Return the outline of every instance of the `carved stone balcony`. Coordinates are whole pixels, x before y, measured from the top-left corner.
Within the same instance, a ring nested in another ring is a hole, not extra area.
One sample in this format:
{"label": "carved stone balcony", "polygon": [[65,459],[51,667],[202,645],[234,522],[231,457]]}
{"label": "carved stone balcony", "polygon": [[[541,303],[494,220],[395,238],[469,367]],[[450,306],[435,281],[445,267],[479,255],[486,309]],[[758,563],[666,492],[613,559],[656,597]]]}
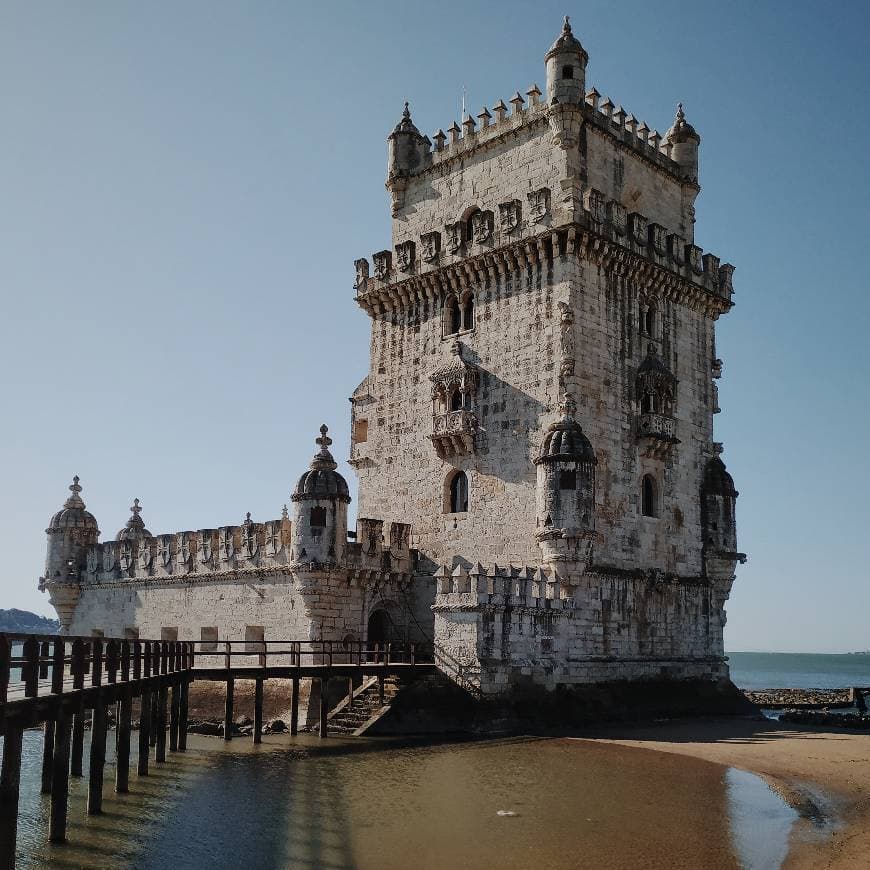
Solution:
{"label": "carved stone balcony", "polygon": [[433,432],[431,438],[439,457],[445,459],[451,456],[469,454],[474,452],[474,435],[477,428],[477,421],[475,416],[472,412],[463,409],[433,416]]}
{"label": "carved stone balcony", "polygon": [[653,458],[664,459],[674,445],[680,443],[675,434],[676,430],[676,421],[671,417],[655,413],[643,413],[637,417],[637,439],[644,456]]}

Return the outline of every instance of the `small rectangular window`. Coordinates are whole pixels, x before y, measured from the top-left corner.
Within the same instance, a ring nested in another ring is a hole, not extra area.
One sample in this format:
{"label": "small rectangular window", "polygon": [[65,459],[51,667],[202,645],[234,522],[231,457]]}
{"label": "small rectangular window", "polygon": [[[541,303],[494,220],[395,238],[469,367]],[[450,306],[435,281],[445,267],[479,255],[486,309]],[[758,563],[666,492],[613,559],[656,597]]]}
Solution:
{"label": "small rectangular window", "polygon": [[160,641],[178,641],[178,627],[162,627]]}
{"label": "small rectangular window", "polygon": [[355,444],[364,443],[367,441],[368,429],[368,423],[367,419],[358,419],[354,421],[353,440]]}
{"label": "small rectangular window", "polygon": [[200,652],[215,652],[218,648],[218,627],[202,627],[201,631]]}
{"label": "small rectangular window", "polygon": [[311,508],[310,517],[310,526],[313,528],[323,528],[326,524],[326,508],[319,506],[315,506]]}
{"label": "small rectangular window", "polygon": [[576,477],[576,470],[570,469],[562,469],[560,473],[560,490],[576,490],[576,486],[577,482]]}
{"label": "small rectangular window", "polygon": [[573,66],[569,65],[564,65],[562,71],[562,79],[573,79]]}
{"label": "small rectangular window", "polygon": [[264,626],[251,626],[249,625],[245,627],[245,651],[248,653],[260,653],[264,651]]}
{"label": "small rectangular window", "polygon": [[129,641],[138,640],[139,638],[139,629],[136,627],[126,627],[124,630],[124,638]]}

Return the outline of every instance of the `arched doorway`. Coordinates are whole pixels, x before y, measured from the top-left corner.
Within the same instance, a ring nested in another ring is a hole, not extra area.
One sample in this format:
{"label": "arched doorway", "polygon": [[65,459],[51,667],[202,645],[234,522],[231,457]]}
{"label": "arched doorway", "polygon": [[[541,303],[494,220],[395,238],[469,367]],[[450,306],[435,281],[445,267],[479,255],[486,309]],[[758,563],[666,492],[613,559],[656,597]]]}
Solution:
{"label": "arched doorway", "polygon": [[389,615],[386,610],[381,607],[372,611],[368,619],[367,634],[367,645],[369,649],[373,649],[376,644],[382,647],[391,640],[391,621]]}

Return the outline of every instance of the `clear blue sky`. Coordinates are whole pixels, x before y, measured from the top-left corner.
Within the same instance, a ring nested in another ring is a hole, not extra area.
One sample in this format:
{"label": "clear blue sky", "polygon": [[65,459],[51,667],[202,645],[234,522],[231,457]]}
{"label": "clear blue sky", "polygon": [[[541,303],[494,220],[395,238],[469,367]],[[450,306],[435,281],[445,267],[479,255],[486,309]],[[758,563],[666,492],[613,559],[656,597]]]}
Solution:
{"label": "clear blue sky", "polygon": [[146,523],[154,533],[276,517],[313,451],[317,425],[329,423],[339,458],[348,455],[349,396],[367,368],[368,318],[352,303],[353,259],[389,245],[385,138],[409,98],[417,126],[430,133],[457,118],[463,84],[473,111],[545,79],[543,57],[567,12],[590,57],[587,82],[660,131],[667,129],[679,99],[702,136],[697,242],[735,264],[736,308],[720,322],[718,350],[725,363],[716,433],[737,483],[739,544],[751,556],[734,586],[726,637],[728,648],[827,651],[870,648],[870,492],[867,358],[870,300],[867,278],[870,8],[865,3],[567,2],[438,3],[12,2],[0,2],[0,362],[3,382],[0,605],[51,612],[35,585],[44,560],[44,528],[76,472],[106,540],[124,524],[134,495],[142,499]]}

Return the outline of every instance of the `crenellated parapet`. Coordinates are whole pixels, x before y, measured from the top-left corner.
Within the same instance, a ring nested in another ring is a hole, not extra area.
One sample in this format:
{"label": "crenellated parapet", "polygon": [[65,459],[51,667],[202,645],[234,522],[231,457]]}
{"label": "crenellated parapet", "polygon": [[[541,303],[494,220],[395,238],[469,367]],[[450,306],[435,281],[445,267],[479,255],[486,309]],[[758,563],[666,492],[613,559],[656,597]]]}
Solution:
{"label": "crenellated parapet", "polygon": [[367,518],[357,518],[355,540],[348,543],[346,550],[346,567],[353,577],[392,575],[410,576],[412,568],[412,558],[410,546],[410,525],[396,522],[385,524],[384,520]]}
{"label": "crenellated parapet", "polygon": [[261,523],[253,522],[249,514],[241,525],[153,535],[105,542],[93,546],[87,551],[86,564],[80,580],[84,583],[102,583],[123,580],[165,580],[238,573],[242,571],[275,571],[287,570],[293,526],[287,516]]}
{"label": "crenellated parapet", "polygon": [[544,611],[569,614],[574,610],[574,585],[558,572],[549,568],[492,564],[487,566],[477,563],[471,570],[459,565],[452,569],[442,564],[435,573],[436,594],[433,612],[490,611],[507,607],[530,611]]}
{"label": "crenellated parapet", "polygon": [[[376,255],[376,272],[370,275],[368,259],[356,260],[356,302],[373,317],[414,304],[455,296],[462,288],[512,280],[515,275],[530,269],[551,267],[558,259],[583,256],[620,275],[635,275],[648,293],[695,307],[715,317],[732,307],[734,267],[688,241],[678,233],[645,217],[641,212],[630,212],[619,201],[607,199],[602,192],[588,186],[582,193],[582,207],[570,225],[555,227],[526,218],[528,235],[518,238],[496,226],[490,238],[478,241],[467,235],[459,246],[441,247],[439,254],[430,260],[421,256],[405,271],[394,270],[389,251]],[[503,203],[475,203],[477,209],[499,212]]]}

